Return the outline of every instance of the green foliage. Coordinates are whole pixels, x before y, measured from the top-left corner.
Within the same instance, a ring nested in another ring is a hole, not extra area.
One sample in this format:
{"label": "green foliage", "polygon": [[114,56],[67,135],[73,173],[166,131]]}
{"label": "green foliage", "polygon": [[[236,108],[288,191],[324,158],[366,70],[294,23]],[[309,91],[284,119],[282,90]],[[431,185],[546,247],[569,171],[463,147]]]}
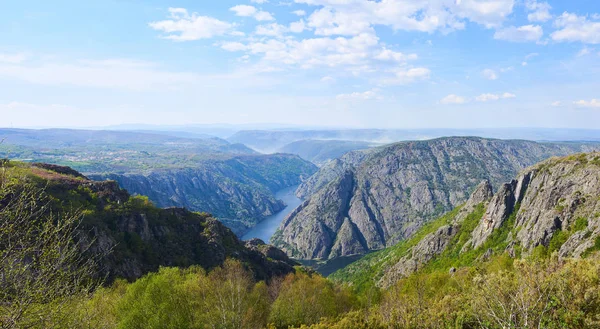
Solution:
{"label": "green foliage", "polygon": [[572,227],[572,231],[574,232],[578,232],[588,228],[588,221],[587,219],[582,217],[578,217]]}
{"label": "green foliage", "polygon": [[291,326],[299,326],[303,324],[309,325],[316,323],[323,317],[335,317],[342,313],[348,311],[357,303],[348,289],[337,287],[324,278],[318,275],[310,275],[305,273],[289,274],[281,284],[279,295],[273,304],[269,320],[276,328],[287,328]]}
{"label": "green foliage", "polygon": [[424,271],[445,271],[452,267],[458,267],[470,265],[474,262],[475,258],[481,255],[484,249],[480,248],[476,251],[470,250],[461,254],[461,252],[466,243],[471,237],[473,231],[479,223],[485,212],[484,204],[483,203],[476,206],[475,210],[467,216],[461,224],[457,228],[460,233],[453,238],[446,249],[442,254],[435,258],[424,267]]}
{"label": "green foliage", "polygon": [[548,247],[548,251],[550,254],[555,251],[558,251],[563,244],[567,241],[570,236],[570,232],[568,232],[563,230],[559,230],[555,232],[554,233],[549,243]]}
{"label": "green foliage", "polygon": [[78,211],[54,211],[51,206],[52,200],[46,188],[39,186],[28,177],[28,171],[20,165],[3,161],[0,165],[0,327],[4,329],[38,327],[50,328],[59,327],[54,324],[62,321],[61,312],[64,305],[96,288],[99,283],[95,278],[98,258],[86,254],[91,242],[80,239],[79,228],[81,223],[82,213]]}
{"label": "green foliage", "polygon": [[262,328],[266,327],[270,303],[269,291],[264,282],[254,282],[250,274],[239,261],[228,260],[223,266],[207,274],[201,267],[191,267],[187,269],[171,268],[161,268],[158,272],[150,274],[130,284],[117,280],[112,287],[98,290],[90,299],[84,299],[70,305],[72,314],[70,328],[124,328],[128,329],[165,328],[199,328],[250,328]]}
{"label": "green foliage", "polygon": [[385,293],[381,303],[363,310],[351,312],[340,318],[332,319],[325,319],[318,324],[301,328],[355,328],[359,329],[376,328],[516,328],[597,328],[600,324],[600,291],[598,287],[600,280],[600,263],[584,260],[559,261],[555,259],[531,260],[511,262],[507,256],[498,256],[480,266],[462,269],[452,275],[438,272],[415,274],[400,281]]}
{"label": "green foliage", "polygon": [[224,265],[208,273],[198,266],[186,269],[172,268],[161,268],[158,272],[149,274],[130,284],[118,280],[109,288],[98,289],[91,298],[83,298],[69,305],[67,312],[71,313],[68,328],[125,328],[129,329],[144,328],[179,328],[184,329],[221,328],[225,329],[244,328],[252,329],[265,328],[270,321],[270,327],[281,328],[318,323],[323,318],[335,318],[352,310],[356,304],[356,298],[348,289],[338,286],[316,274],[308,274],[302,271],[272,280],[268,285],[263,282],[255,282],[250,272],[238,261],[228,260]]}
{"label": "green foliage", "polygon": [[598,236],[594,241],[594,245],[587,249],[582,255],[583,258],[585,258],[597,251],[600,251],[600,236]]}
{"label": "green foliage", "polygon": [[407,252],[427,235],[435,231],[444,225],[450,224],[459,212],[462,207],[458,207],[439,218],[426,224],[407,240],[403,240],[394,246],[367,255],[360,260],[336,272],[328,277],[335,282],[351,282],[358,292],[364,292],[374,289],[375,284],[381,277],[385,268],[395,263],[402,257],[407,254]]}

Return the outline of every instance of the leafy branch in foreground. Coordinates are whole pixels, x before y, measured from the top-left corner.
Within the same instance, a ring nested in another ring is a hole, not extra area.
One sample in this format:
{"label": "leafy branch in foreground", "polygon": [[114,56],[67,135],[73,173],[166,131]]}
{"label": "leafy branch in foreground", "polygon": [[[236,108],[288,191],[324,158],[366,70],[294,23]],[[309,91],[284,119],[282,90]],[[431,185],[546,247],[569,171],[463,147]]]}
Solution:
{"label": "leafy branch in foreground", "polygon": [[95,278],[96,261],[85,256],[91,242],[84,239],[79,228],[83,214],[78,211],[61,214],[53,213],[50,209],[50,199],[43,189],[28,181],[27,177],[19,175],[8,169],[10,162],[4,162],[0,168],[0,328],[54,327],[59,322],[56,318],[65,303],[77,296],[91,292],[99,283]]}

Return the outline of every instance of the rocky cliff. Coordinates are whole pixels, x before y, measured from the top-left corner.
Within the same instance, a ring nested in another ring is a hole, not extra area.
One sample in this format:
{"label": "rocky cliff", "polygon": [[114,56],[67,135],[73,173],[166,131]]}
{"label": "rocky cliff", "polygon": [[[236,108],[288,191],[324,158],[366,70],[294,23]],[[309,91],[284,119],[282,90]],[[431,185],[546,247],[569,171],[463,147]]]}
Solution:
{"label": "rocky cliff", "polygon": [[600,240],[597,239],[600,234],[600,153],[574,155],[569,157],[552,159],[527,169],[509,184],[505,184],[489,205],[485,214],[473,232],[467,248],[476,248],[481,246],[498,230],[507,225],[512,232],[508,237],[511,252],[517,249],[526,254],[531,253],[533,249],[539,246],[549,247],[554,251],[558,251],[561,257],[580,257],[592,248],[600,247]]}
{"label": "rocky cliff", "polygon": [[539,257],[548,257],[554,254],[561,258],[576,257],[586,257],[600,250],[600,153],[590,153],[550,159],[524,170],[512,181],[503,185],[493,197],[489,187],[480,185],[467,203],[456,209],[448,216],[436,220],[416,233],[413,238],[381,251],[371,254],[333,275],[332,279],[363,284],[374,283],[379,286],[386,287],[420,269],[435,269],[445,271],[453,271],[462,266],[471,266],[478,262],[503,254],[516,258],[532,256]]}
{"label": "rocky cliff", "polygon": [[207,269],[220,265],[228,258],[239,259],[253,272],[256,278],[261,280],[292,272],[296,263],[292,261],[281,251],[259,240],[246,244],[238,239],[233,232],[207,213],[194,213],[182,208],[161,209],[154,206],[145,197],[133,197],[113,181],[92,181],[72,169],[55,165],[37,164],[9,163],[8,168],[2,168],[10,173],[15,171],[19,184],[37,184],[44,195],[49,195],[50,208],[53,213],[62,213],[80,211],[83,215],[80,242],[83,246],[91,243],[90,256],[102,256],[99,276],[107,277],[109,282],[116,278],[136,279],[149,272],[158,270],[158,266],[184,266],[199,265]]}
{"label": "rocky cliff", "polygon": [[214,159],[198,162],[193,168],[185,168],[157,170],[119,174],[87,174],[91,178],[97,180],[115,180],[123,188],[134,194],[146,195],[159,207],[183,207],[192,210],[210,212],[240,236],[267,216],[277,213],[284,208],[283,202],[275,198],[274,192],[287,187],[296,185],[316,171],[316,166],[293,155],[275,154],[277,155],[239,156],[221,160]]}
{"label": "rocky cliff", "polygon": [[411,236],[426,223],[466,201],[469,195],[482,180],[489,180],[494,187],[513,178],[523,168],[554,155],[563,155],[596,148],[590,144],[558,143],[548,144],[514,140],[496,140],[471,137],[451,137],[426,141],[404,142],[369,150],[352,152],[322,168],[299,188],[297,195],[309,198],[285,220],[272,240],[274,244],[298,259],[326,259],[364,253],[385,248]]}

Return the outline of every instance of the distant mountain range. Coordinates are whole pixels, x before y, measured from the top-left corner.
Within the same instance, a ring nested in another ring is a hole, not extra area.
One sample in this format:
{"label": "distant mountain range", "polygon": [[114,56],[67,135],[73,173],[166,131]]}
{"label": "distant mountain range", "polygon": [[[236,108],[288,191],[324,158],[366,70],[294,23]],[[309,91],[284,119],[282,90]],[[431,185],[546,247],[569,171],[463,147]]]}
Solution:
{"label": "distant mountain range", "polygon": [[278,151],[282,153],[286,153],[299,155],[300,157],[317,165],[323,165],[329,161],[336,159],[351,151],[366,149],[380,145],[370,142],[334,140],[300,140],[283,146]]}
{"label": "distant mountain range", "polygon": [[250,130],[240,131],[227,138],[230,142],[243,144],[263,153],[269,153],[276,152],[286,145],[295,142],[305,140],[332,140],[359,141],[372,143],[385,144],[402,141],[419,140],[425,140],[443,137],[456,136],[476,136],[488,138],[509,139],[522,139],[536,141],[600,141],[600,130],[579,129],[519,128],[507,128],[503,129],[330,129],[308,130]]}

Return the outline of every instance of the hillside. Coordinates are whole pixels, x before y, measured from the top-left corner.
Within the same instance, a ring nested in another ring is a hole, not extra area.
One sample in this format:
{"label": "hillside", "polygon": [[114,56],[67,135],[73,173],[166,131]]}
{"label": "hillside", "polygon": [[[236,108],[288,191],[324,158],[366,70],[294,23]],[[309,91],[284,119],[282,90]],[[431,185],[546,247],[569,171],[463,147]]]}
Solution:
{"label": "hillside", "polygon": [[[157,271],[160,266],[187,267],[193,265],[199,265],[206,269],[222,265],[227,258],[235,258],[244,263],[258,280],[292,272],[295,264],[281,252],[258,241],[252,241],[245,244],[237,238],[234,233],[207,213],[196,213],[180,208],[161,209],[154,206],[144,197],[131,197],[127,191],[122,189],[113,181],[95,182],[67,167],[44,164],[29,164],[18,162],[3,163],[2,171],[6,181],[19,187],[32,184],[41,190],[36,197],[39,202],[49,198],[51,207],[46,211],[57,213],[82,212],[83,218],[79,231],[83,233],[83,240],[91,243],[90,255],[104,255],[100,262],[102,266],[100,277],[106,276],[111,281],[115,278],[137,279],[147,273]],[[0,206],[5,205],[7,200],[0,200]]]}
{"label": "hillside", "polygon": [[96,131],[58,129],[42,130],[0,129],[0,156],[30,162],[44,162],[72,167],[94,180],[115,180],[132,194],[146,195],[159,207],[184,207],[192,210],[210,212],[240,235],[266,217],[280,211],[284,206],[273,194],[278,190],[298,184],[317,170],[316,166],[296,156],[281,154],[261,155],[240,144],[233,144],[218,138],[182,138],[161,134],[144,132]]}
{"label": "hillside", "polygon": [[549,144],[515,140],[495,140],[472,137],[452,137],[425,141],[405,142],[363,151],[351,152],[340,159],[325,166],[298,189],[298,195],[309,198],[286,218],[272,239],[273,243],[294,257],[300,259],[326,259],[366,253],[388,247],[410,237],[423,225],[466,201],[469,195],[482,180],[489,180],[494,188],[509,180],[524,168],[554,155],[564,155],[598,148],[593,144],[561,143]]}
{"label": "hillside", "polygon": [[310,176],[315,170],[315,166],[295,156],[282,154],[277,155],[239,156],[224,160],[199,161],[194,167],[188,168],[156,170],[145,173],[112,174],[108,173],[91,173],[87,176],[95,180],[115,180],[122,187],[135,194],[146,195],[159,207],[182,207],[194,210],[205,210],[210,212],[240,236],[263,219],[278,212],[284,208],[284,203],[276,199],[274,193],[284,188],[300,184],[303,179]]}
{"label": "hillside", "polygon": [[555,252],[561,258],[585,258],[600,249],[600,153],[591,153],[551,159],[524,170],[512,181],[501,186],[498,192],[492,197],[491,188],[487,182],[481,183],[468,201],[445,216],[431,222],[415,233],[413,237],[389,248],[371,254],[332,275],[332,279],[339,282],[350,282],[361,290],[373,285],[388,287],[418,270],[422,272],[439,271],[445,272],[476,264],[493,257],[505,254],[513,258],[532,256],[546,257]]}

